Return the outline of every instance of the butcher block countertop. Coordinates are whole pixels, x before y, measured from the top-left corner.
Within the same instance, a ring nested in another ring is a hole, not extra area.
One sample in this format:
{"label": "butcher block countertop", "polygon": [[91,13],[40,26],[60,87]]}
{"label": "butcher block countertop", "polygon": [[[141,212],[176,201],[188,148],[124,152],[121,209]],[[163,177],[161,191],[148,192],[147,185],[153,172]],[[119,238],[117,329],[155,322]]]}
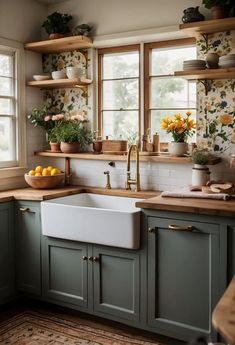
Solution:
{"label": "butcher block countertop", "polygon": [[197,214],[224,216],[235,217],[235,199],[225,201],[221,200],[204,199],[190,198],[184,198],[162,197],[160,195],[155,197],[145,200],[137,202],[136,206],[144,209],[148,209],[170,211],[185,212]]}
{"label": "butcher block countertop", "polygon": [[9,201],[14,200],[41,201],[76,194],[84,192],[93,193],[108,195],[112,195],[130,197],[144,199],[153,197],[159,194],[161,192],[153,191],[143,191],[137,192],[120,189],[108,189],[96,187],[72,186],[64,186],[53,189],[42,189],[24,188],[5,191],[0,193],[0,203]]}

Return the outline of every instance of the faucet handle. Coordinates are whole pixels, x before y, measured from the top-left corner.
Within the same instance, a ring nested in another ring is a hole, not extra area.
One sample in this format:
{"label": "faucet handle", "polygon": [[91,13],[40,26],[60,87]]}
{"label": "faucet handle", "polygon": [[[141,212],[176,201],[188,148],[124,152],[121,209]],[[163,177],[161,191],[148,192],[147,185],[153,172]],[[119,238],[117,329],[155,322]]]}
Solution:
{"label": "faucet handle", "polygon": [[106,187],[104,188],[108,189],[111,189],[110,178],[110,172],[108,171],[104,171],[104,175],[105,174],[107,178],[106,183]]}

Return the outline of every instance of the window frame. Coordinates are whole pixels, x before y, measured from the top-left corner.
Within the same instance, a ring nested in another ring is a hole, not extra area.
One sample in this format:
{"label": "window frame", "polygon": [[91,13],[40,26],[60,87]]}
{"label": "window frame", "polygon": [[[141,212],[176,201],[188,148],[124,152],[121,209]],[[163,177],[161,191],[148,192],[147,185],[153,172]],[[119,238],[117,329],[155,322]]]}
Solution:
{"label": "window frame", "polygon": [[14,97],[15,101],[15,113],[14,117],[15,125],[15,129],[14,133],[15,139],[15,155],[16,159],[14,161],[10,161],[4,166],[0,165],[0,178],[19,176],[21,176],[23,171],[25,170],[26,162],[26,130],[25,107],[25,63],[24,48],[22,43],[15,41],[6,39],[0,37],[0,51],[15,55],[14,56],[14,74],[15,84],[14,82],[15,93]]}
{"label": "window frame", "polygon": [[139,99],[138,124],[138,136],[140,136],[141,130],[141,74],[140,76],[141,70],[140,45],[141,44],[132,44],[134,45],[130,45],[114,47],[102,48],[98,49],[98,129],[98,133],[102,138],[103,131],[103,127],[102,104],[103,92],[102,81],[103,81],[102,77],[103,57],[106,54],[118,53],[122,53],[134,51],[138,51],[139,53],[139,95],[138,93]]}
{"label": "window frame", "polygon": [[150,74],[150,68],[151,52],[153,49],[160,48],[167,48],[180,46],[195,45],[196,43],[196,39],[194,38],[184,38],[182,39],[170,40],[157,42],[145,43],[144,46],[144,101],[144,132],[145,134],[150,127],[151,130],[151,120],[150,97],[150,82],[152,77]]}

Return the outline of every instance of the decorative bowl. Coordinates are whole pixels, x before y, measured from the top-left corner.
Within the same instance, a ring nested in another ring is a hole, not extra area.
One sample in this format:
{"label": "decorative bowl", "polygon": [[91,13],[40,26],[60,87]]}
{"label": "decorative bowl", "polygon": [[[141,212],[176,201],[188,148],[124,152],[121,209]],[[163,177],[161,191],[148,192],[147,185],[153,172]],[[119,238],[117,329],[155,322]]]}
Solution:
{"label": "decorative bowl", "polygon": [[37,81],[49,80],[50,78],[50,76],[48,75],[33,75],[33,79]]}
{"label": "decorative bowl", "polygon": [[67,67],[66,70],[66,74],[69,80],[70,79],[79,78],[83,76],[84,74],[83,68],[75,67]]}
{"label": "decorative bowl", "polygon": [[26,173],[24,176],[25,180],[30,187],[37,189],[47,189],[54,188],[60,184],[61,184],[64,182],[65,178],[65,173],[62,173],[51,176],[31,176]]}
{"label": "decorative bowl", "polygon": [[52,74],[52,79],[63,79],[67,78],[66,72],[63,70],[61,71],[54,71],[50,74]]}

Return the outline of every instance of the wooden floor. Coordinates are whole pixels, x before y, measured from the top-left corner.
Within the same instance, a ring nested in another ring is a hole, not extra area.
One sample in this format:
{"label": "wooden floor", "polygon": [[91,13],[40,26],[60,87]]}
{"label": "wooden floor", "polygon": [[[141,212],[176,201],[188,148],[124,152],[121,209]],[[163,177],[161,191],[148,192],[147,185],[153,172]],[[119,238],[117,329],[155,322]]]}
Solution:
{"label": "wooden floor", "polygon": [[117,333],[120,331],[128,333],[129,332],[133,337],[133,335],[144,337],[150,341],[162,343],[160,344],[165,345],[182,345],[187,343],[185,343],[177,340],[141,330],[121,324],[120,323],[100,318],[83,313],[73,310],[57,306],[44,302],[25,299],[25,300],[20,299],[0,307],[0,323],[7,320],[16,315],[25,311],[35,311],[52,312],[59,316],[67,318],[74,321],[78,317],[83,320],[85,325],[95,321],[99,323],[99,327],[105,330]]}

